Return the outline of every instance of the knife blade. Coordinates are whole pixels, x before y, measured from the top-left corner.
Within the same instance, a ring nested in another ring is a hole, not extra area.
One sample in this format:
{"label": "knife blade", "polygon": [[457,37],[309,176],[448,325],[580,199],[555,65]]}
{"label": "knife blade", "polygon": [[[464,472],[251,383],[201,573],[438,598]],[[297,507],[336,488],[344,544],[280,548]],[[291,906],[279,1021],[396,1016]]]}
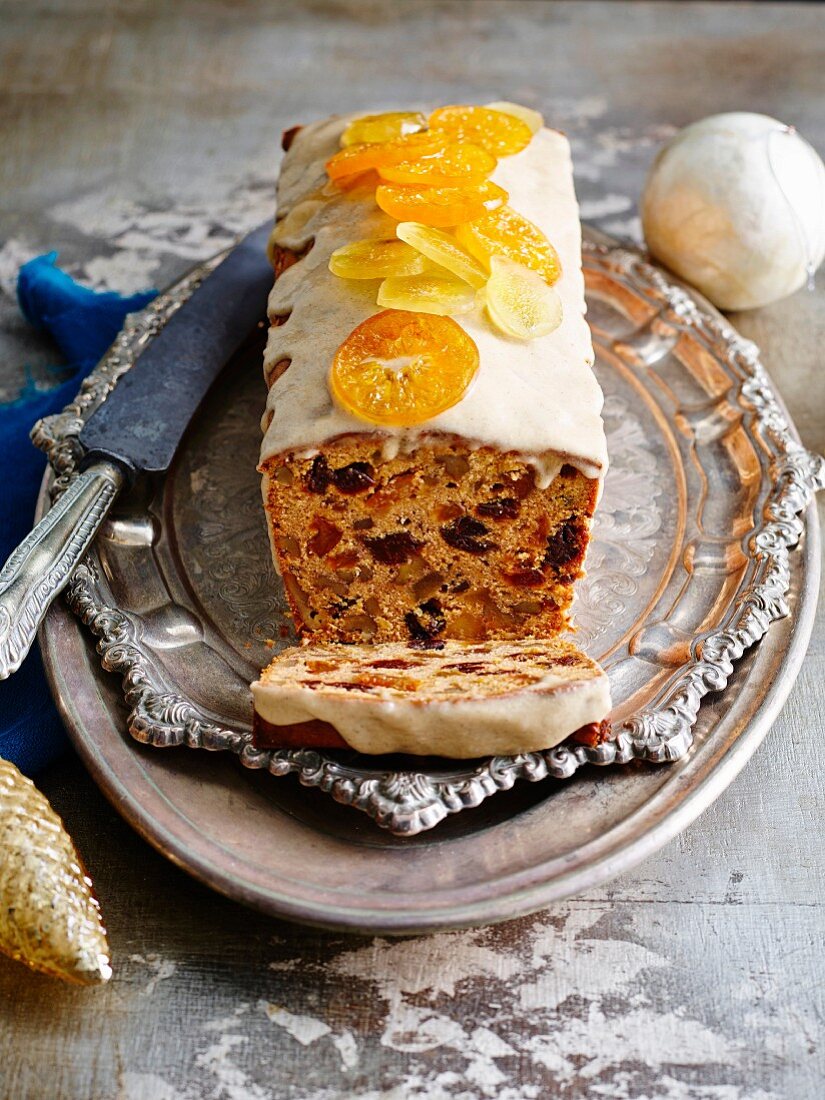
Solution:
{"label": "knife blade", "polygon": [[260,227],[239,243],[169,320],[86,423],[78,438],[85,451],[83,467],[102,460],[117,463],[130,474],[140,471],[156,473],[168,469],[184,431],[218,372],[266,313],[266,301],[273,282],[273,271],[265,255],[269,226]]}
{"label": "knife blade", "polygon": [[81,430],[79,439],[84,452],[80,472],[63,495],[11,555],[0,572],[0,681],[17,670],[28,652],[47,609],[66,584],[91,543],[121,489],[141,472],[161,473],[169,467],[185,430],[213,381],[266,313],[266,303],[274,275],[265,254],[270,225],[261,226],[240,242],[169,319]]}

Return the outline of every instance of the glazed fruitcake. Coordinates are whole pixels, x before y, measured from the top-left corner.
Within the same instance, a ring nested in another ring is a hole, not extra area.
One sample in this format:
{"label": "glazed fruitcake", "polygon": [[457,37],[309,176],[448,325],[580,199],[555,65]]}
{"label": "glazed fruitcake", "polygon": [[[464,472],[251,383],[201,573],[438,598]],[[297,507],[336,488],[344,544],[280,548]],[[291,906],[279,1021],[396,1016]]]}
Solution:
{"label": "glazed fruitcake", "polygon": [[584,300],[579,224],[568,141],[528,110],[505,104],[493,108],[446,107],[427,117],[411,112],[324,121],[289,132],[278,190],[278,217],[271,240],[277,278],[269,303],[271,326],[263,367],[269,388],[259,469],[273,555],[303,640],[351,643],[405,642],[421,649],[446,642],[548,637],[566,629],[575,579],[580,576],[607,455]]}
{"label": "glazed fruitcake", "polygon": [[566,639],[555,638],[521,643],[502,641],[473,644],[447,641],[441,649],[415,650],[401,642],[366,645],[319,644],[296,647],[280,653],[252,687],[255,704],[254,742],[257,748],[317,747],[346,748],[369,754],[400,753],[437,755],[457,759],[535,751],[553,746],[569,736],[595,746],[608,736],[609,687],[605,673]]}

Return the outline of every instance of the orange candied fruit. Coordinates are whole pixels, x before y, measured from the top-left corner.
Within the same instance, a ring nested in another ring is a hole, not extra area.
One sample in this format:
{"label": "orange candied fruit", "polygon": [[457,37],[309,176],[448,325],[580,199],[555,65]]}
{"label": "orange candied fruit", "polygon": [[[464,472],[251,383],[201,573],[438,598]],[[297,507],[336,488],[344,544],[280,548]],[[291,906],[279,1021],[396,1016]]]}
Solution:
{"label": "orange candied fruit", "polygon": [[543,232],[526,218],[508,206],[503,206],[477,219],[470,219],[467,224],[459,224],[456,230],[456,240],[477,259],[489,267],[493,255],[503,256],[539,273],[550,286],[561,276],[561,263],[556,251]]}
{"label": "orange candied fruit", "polygon": [[480,146],[496,157],[508,156],[519,152],[529,144],[533,136],[530,127],[524,120],[513,115],[483,107],[460,105],[442,107],[429,116],[430,132],[442,132],[452,141],[473,143]]}
{"label": "orange candied fruit", "polygon": [[412,221],[439,228],[450,227],[482,218],[487,213],[503,205],[509,197],[506,191],[488,179],[479,184],[456,187],[418,187],[387,183],[380,185],[376,192],[376,202],[383,211],[398,221]]}
{"label": "orange candied fruit", "polygon": [[343,132],[341,139],[341,146],[349,146],[354,144],[383,142],[426,129],[427,123],[426,116],[419,112],[385,112],[380,114],[361,116],[351,121]]}
{"label": "orange candied fruit", "polygon": [[420,156],[431,155],[448,145],[448,139],[442,134],[425,131],[405,135],[389,141],[373,143],[360,143],[344,147],[326,162],[326,169],[330,179],[335,180],[409,160]]}
{"label": "orange candied fruit", "polygon": [[330,372],[330,390],[336,401],[346,410],[360,419],[383,426],[412,426],[429,420],[457,403],[466,392],[478,368],[479,352],[472,338],[450,317],[390,309],[372,316],[355,328],[336,351]]}
{"label": "orange candied fruit", "polygon": [[438,187],[480,183],[489,176],[496,167],[497,161],[493,155],[476,145],[451,143],[432,155],[420,156],[397,164],[378,167],[379,175],[385,180],[397,183]]}

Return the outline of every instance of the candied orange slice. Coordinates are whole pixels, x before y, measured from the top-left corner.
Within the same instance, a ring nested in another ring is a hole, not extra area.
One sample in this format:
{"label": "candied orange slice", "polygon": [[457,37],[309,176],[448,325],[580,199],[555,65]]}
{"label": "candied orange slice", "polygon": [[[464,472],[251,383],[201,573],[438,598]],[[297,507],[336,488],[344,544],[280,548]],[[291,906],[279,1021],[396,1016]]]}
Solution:
{"label": "candied orange slice", "polygon": [[495,168],[498,161],[492,154],[476,145],[452,143],[432,155],[422,156],[393,165],[380,166],[378,170],[381,177],[388,181],[405,184],[420,184],[437,187],[479,183],[488,177]]}
{"label": "candied orange slice", "polygon": [[443,132],[453,141],[476,144],[498,157],[515,154],[525,148],[532,138],[532,132],[527,123],[511,114],[483,107],[458,105],[444,107],[433,112],[429,119],[430,132]]}
{"label": "candied orange slice", "polygon": [[417,187],[386,183],[377,188],[375,198],[379,207],[398,221],[414,221],[431,226],[444,228],[475,220],[506,202],[509,196],[505,190],[488,180],[474,186],[452,187]]}
{"label": "candied orange slice", "polygon": [[561,265],[557,252],[541,230],[526,218],[508,206],[503,206],[481,218],[458,226],[455,236],[459,243],[484,264],[489,265],[493,255],[502,255],[538,272],[549,285],[555,283],[561,275]]}
{"label": "candied orange slice", "polygon": [[397,236],[429,259],[478,290],[487,282],[487,273],[480,263],[461,246],[452,235],[442,230],[414,222],[400,222],[396,228]]}
{"label": "candied orange slice", "polygon": [[562,318],[562,305],[558,292],[546,283],[539,274],[520,264],[500,256],[493,256],[491,263],[491,274],[486,286],[485,300],[488,313],[495,326],[508,335],[524,340],[528,340],[549,334],[560,325]]}
{"label": "candied orange slice", "polygon": [[341,138],[341,146],[347,146],[363,143],[374,143],[386,141],[424,130],[427,124],[426,116],[419,112],[386,112],[381,114],[367,115],[354,119],[345,129]]}
{"label": "candied orange slice", "polygon": [[466,282],[445,272],[441,274],[423,274],[385,278],[379,287],[377,303],[383,307],[445,316],[470,312],[475,308],[475,290]]}
{"label": "candied orange slice", "polygon": [[409,134],[389,141],[374,143],[360,143],[344,147],[326,162],[326,169],[330,179],[335,180],[400,162],[420,156],[433,154],[448,145],[448,138],[443,134],[422,132]]}
{"label": "candied orange slice", "polygon": [[487,109],[515,116],[526,123],[533,135],[541,129],[544,124],[543,116],[537,111],[522,105],[506,101],[498,101],[484,105]]}
{"label": "candied orange slice", "polygon": [[350,334],[337,350],[330,371],[329,382],[332,395],[343,408],[360,419],[383,426],[412,426],[427,421],[457,403],[466,392],[478,368],[479,360],[478,349],[469,335],[451,318],[406,311],[386,310],[367,319]]}
{"label": "candied orange slice", "polygon": [[336,249],[331,255],[329,261],[329,270],[338,277],[348,279],[375,279],[393,276],[414,276],[429,270],[431,266],[424,255],[399,239],[388,238],[384,239],[365,239],[353,242]]}

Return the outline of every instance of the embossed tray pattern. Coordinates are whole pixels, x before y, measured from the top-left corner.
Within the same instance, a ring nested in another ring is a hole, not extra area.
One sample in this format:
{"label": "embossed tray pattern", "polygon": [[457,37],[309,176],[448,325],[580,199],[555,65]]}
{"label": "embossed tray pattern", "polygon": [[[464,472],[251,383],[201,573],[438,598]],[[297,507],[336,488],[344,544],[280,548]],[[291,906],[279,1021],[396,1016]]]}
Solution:
{"label": "embossed tray pattern", "polygon": [[[715,311],[629,249],[593,236],[585,241],[585,270],[611,460],[587,565],[574,608],[580,643],[609,670],[614,700],[614,739],[595,749],[570,743],[544,752],[470,762],[383,760],[312,750],[256,751],[251,744],[249,682],[275,649],[294,642],[283,596],[269,559],[254,465],[258,442],[255,426],[263,403],[259,342],[254,339],[229,366],[196,419],[164,484],[141,484],[117,505],[66,591],[70,607],[94,634],[104,669],[121,674],[131,736],[157,747],[179,746],[236,752],[246,767],[298,778],[367,813],[395,835],[413,835],[521,780],[567,779],[585,764],[676,761],[689,752],[702,699],[725,688],[736,661],[788,612],[789,558],[803,531],[802,513],[825,480],[825,462],[801,447],[751,343],[742,339]],[[32,438],[50,457],[55,495],[70,485],[79,456],[77,437],[84,419],[106,396],[143,348],[218,259],[202,265],[129,323],[70,407],[37,425]]]}

